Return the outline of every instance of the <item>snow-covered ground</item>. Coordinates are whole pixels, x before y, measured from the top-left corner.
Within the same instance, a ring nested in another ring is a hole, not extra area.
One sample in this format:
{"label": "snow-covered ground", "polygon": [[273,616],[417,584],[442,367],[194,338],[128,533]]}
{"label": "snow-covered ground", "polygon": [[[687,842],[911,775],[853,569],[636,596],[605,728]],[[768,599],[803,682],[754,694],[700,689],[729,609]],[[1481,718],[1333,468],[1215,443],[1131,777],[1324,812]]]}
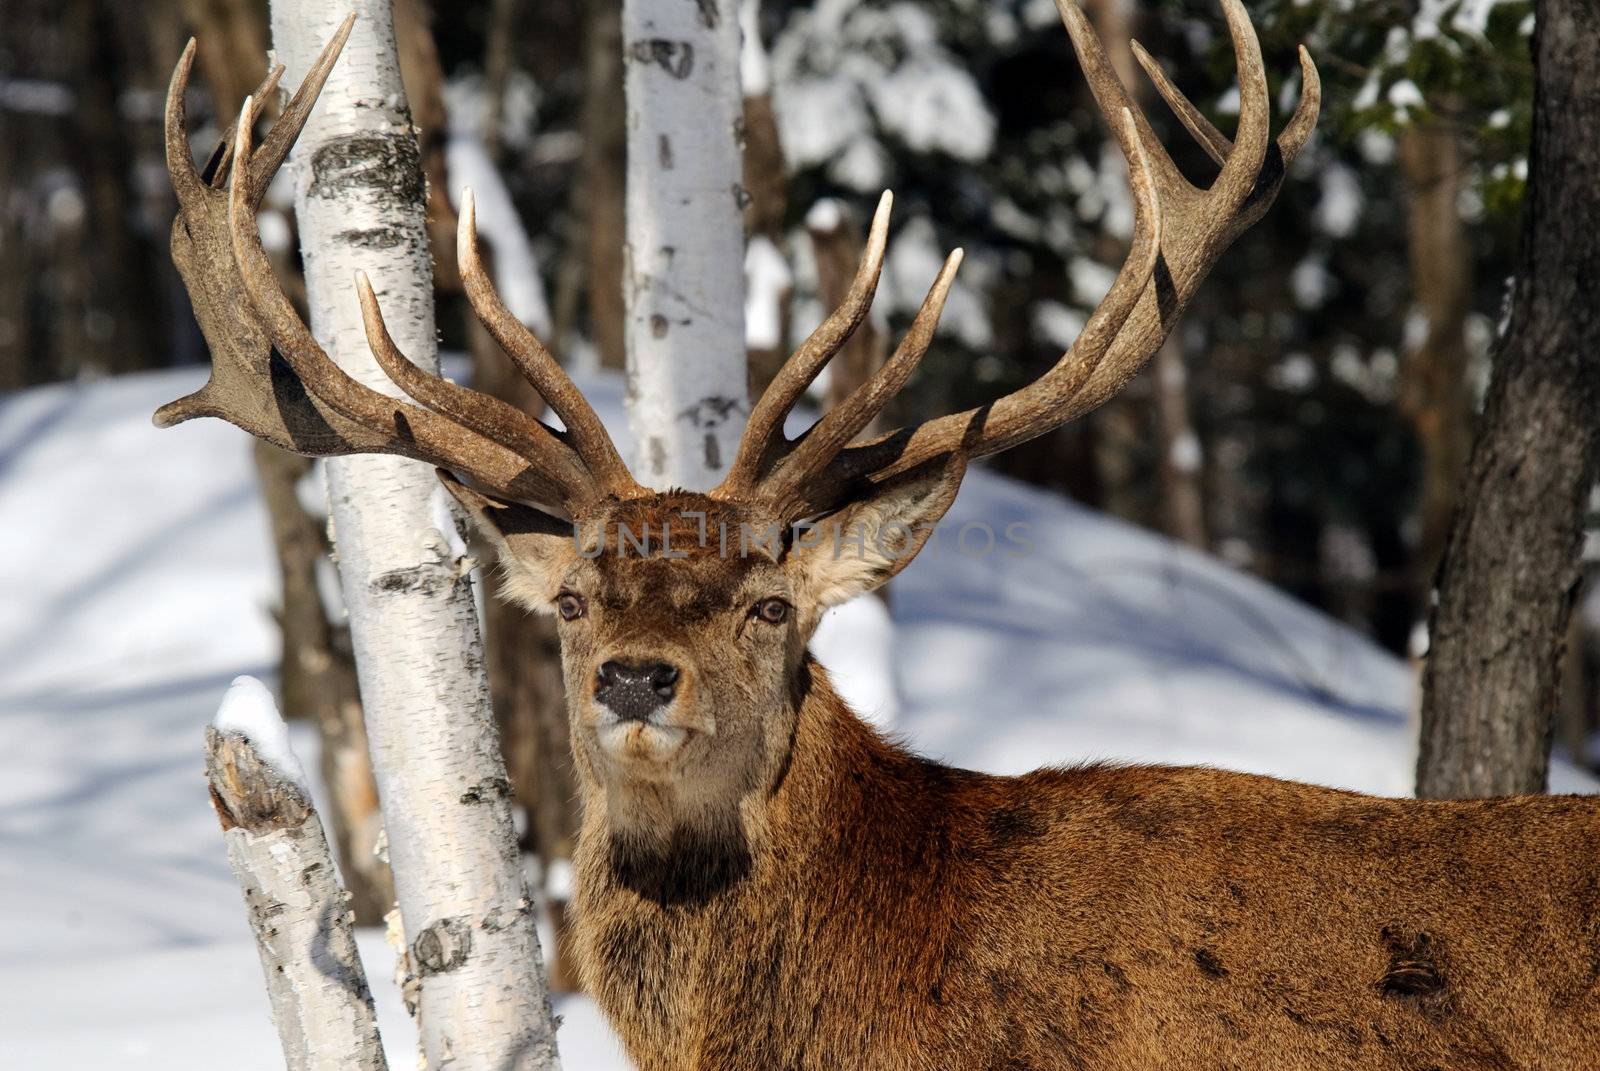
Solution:
{"label": "snow-covered ground", "polygon": [[[158,433],[149,412],[198,384],[197,369],[85,385],[39,389],[0,402],[0,787],[0,1067],[34,1069],[268,1069],[282,1067],[245,919],[202,782],[202,731],[235,674],[271,674],[277,642],[268,610],[274,596],[265,517],[255,495],[246,436],[213,420]],[[919,750],[968,766],[1011,773],[1049,762],[1106,759],[1207,763],[1395,795],[1409,788],[1411,672],[1344,627],[1215,562],[1041,492],[977,471],[971,475],[939,539],[895,584],[893,637],[867,605],[818,645],[864,704],[886,715]],[[625,1068],[613,1039],[587,1001],[567,999],[561,1041],[569,1071]],[[389,979],[392,958],[376,933],[362,937],[393,1067],[415,1066],[413,1034]],[[585,384],[612,425],[622,427],[616,383]],[[1593,788],[1579,773],[1557,766],[1557,789]],[[880,668],[890,651],[899,709]]]}

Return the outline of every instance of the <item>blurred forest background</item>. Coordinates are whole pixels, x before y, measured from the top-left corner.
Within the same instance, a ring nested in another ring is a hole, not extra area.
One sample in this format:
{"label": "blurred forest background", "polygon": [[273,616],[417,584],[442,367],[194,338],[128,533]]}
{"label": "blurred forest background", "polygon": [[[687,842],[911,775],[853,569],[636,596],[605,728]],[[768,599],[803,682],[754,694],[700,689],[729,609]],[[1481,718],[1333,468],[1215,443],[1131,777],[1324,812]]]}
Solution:
{"label": "blurred forest background", "polygon": [[[1415,657],[1425,644],[1426,602],[1464,468],[1520,233],[1532,104],[1531,3],[1514,0],[1260,0],[1250,5],[1282,112],[1299,92],[1295,44],[1309,46],[1324,77],[1324,119],[1273,210],[1221,261],[1160,356],[1127,392],[1084,420],[997,458],[999,468],[1222,557],[1365,631],[1390,650]],[[894,416],[909,419],[979,403],[1020,385],[1057,360],[1111,280],[1132,222],[1120,158],[1092,108],[1052,0],[745,0],[748,331],[753,383],[811,327],[852,267],[866,218],[881,189],[895,189],[898,209],[874,327],[854,348],[865,366],[910,318],[945,248],[965,246],[968,258],[935,349]],[[5,0],[0,42],[0,390],[205,361],[204,347],[165,249],[174,208],[162,156],[161,108],[169,74],[189,34],[200,48],[190,114],[198,145],[217,135],[267,69],[266,0]],[[484,227],[497,255],[535,255],[547,297],[530,314],[558,352],[587,367],[623,365],[623,63],[618,0],[395,0],[401,51],[430,183],[445,348],[481,354],[450,263],[454,216],[444,192],[496,170],[529,239]],[[1213,6],[1173,0],[1084,0],[1130,87],[1153,99],[1129,42],[1136,37],[1225,131],[1236,106],[1226,31]],[[1574,615],[1564,738],[1580,742],[1594,726],[1594,613]],[[280,492],[273,511],[288,588],[310,576],[320,530]],[[334,657],[314,672],[338,672],[336,628],[315,612],[298,626],[293,591],[285,591],[284,621]],[[1148,109],[1182,167],[1208,179],[1210,164],[1162,106]],[[300,461],[261,456],[269,497],[292,486]],[[290,274],[296,254],[286,196],[275,198],[277,248]]]}

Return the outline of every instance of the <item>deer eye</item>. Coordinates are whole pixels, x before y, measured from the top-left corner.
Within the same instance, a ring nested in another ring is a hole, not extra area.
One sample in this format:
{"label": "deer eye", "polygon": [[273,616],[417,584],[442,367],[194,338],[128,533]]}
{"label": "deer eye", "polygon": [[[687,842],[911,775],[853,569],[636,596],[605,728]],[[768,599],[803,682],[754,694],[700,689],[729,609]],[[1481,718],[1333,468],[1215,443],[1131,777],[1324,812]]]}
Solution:
{"label": "deer eye", "polygon": [[563,592],[557,596],[556,605],[558,613],[563,620],[570,621],[583,617],[587,608],[586,601],[580,596],[567,592]]}
{"label": "deer eye", "polygon": [[789,604],[780,598],[768,598],[760,601],[752,608],[751,616],[769,624],[777,625],[786,622],[790,609]]}

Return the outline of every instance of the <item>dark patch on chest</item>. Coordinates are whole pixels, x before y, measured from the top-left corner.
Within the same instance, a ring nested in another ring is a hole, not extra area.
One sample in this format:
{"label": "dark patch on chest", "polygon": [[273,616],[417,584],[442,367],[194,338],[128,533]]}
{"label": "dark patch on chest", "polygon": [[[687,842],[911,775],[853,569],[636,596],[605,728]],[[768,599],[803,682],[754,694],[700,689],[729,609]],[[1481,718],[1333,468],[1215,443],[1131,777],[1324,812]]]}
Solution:
{"label": "dark patch on chest", "polygon": [[663,843],[618,833],[611,838],[608,855],[611,876],[618,886],[662,907],[701,905],[748,877],[752,863],[748,844],[740,831],[712,835],[679,827]]}

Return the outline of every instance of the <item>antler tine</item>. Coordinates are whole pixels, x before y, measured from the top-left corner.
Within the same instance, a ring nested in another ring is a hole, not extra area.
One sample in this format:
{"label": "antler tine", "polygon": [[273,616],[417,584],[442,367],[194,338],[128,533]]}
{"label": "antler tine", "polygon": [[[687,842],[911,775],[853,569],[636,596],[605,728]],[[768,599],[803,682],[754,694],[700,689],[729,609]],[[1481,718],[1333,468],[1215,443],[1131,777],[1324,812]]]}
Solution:
{"label": "antler tine", "polygon": [[566,438],[581,460],[607,492],[624,498],[643,491],[629,472],[601,420],[561,366],[539,340],[504,304],[483,265],[477,244],[474,198],[469,188],[463,194],[458,220],[457,258],[466,294],[478,318],[564,425]]}
{"label": "antler tine", "polygon": [[[184,99],[197,46],[191,37],[174,71],[165,109],[165,132],[167,164],[181,207],[190,208],[199,203],[193,192],[202,186],[221,190],[228,181],[235,156],[237,119],[228,127],[202,173],[195,170],[186,131],[186,109]],[[252,188],[258,205],[270,178],[278,171],[301,130],[352,30],[357,15],[350,13],[329,41],[255,154]],[[283,64],[274,64],[249,99],[260,102],[275,90],[284,72]]]}
{"label": "antler tine", "polygon": [[236,131],[234,173],[228,200],[228,219],[234,258],[250,304],[277,350],[308,393],[346,418],[381,436],[380,445],[365,452],[394,453],[459,469],[498,494],[556,503],[570,509],[592,499],[593,483],[584,472],[543,471],[515,454],[509,447],[449,421],[430,411],[385,395],[355,380],[330,359],[282,292],[260,240],[255,216],[261,188],[273,173],[259,168],[252,154],[253,99],[246,99]]}
{"label": "antler tine", "polygon": [[1220,0],[1234,46],[1239,93],[1239,119],[1234,143],[1211,190],[1221,201],[1215,210],[1230,213],[1244,203],[1251,193],[1261,172],[1270,142],[1270,103],[1260,47],[1252,24],[1240,0]]}
{"label": "antler tine", "polygon": [[1232,141],[1221,133],[1172,83],[1164,71],[1137,40],[1130,42],[1131,51],[1159,94],[1191,134],[1217,165],[1223,165],[1232,147]]}
{"label": "antler tine", "polygon": [[186,92],[197,47],[195,39],[190,37],[173,72],[164,108],[164,141],[166,162],[180,208],[185,211],[201,210],[206,186],[195,167],[186,128]]}
{"label": "antler tine", "polygon": [[964,255],[960,248],[950,253],[924,300],[907,333],[891,358],[807,431],[792,450],[758,486],[761,496],[775,503],[791,503],[801,488],[821,470],[857,435],[866,427],[901,389],[930,348],[950,290]]}
{"label": "antler tine", "polygon": [[848,293],[838,308],[819,325],[779,371],[760,398],[749,419],[733,463],[719,490],[732,495],[750,490],[783,441],[783,425],[790,411],[827,363],[841,350],[869,313],[881,274],[893,201],[892,191],[884,191],[876,208],[858,270]]}
{"label": "antler tine", "polygon": [[[215,190],[225,186],[231,173],[237,118],[228,126],[201,175],[202,179]],[[276,89],[286,68],[281,64],[275,64],[268,72],[251,96],[254,100],[263,101]]]}
{"label": "antler tine", "polygon": [[1087,83],[1100,111],[1116,133],[1119,115],[1125,110],[1133,116],[1140,141],[1147,149],[1154,179],[1165,193],[1194,192],[1194,188],[1180,172],[1162,145],[1141,109],[1122,84],[1100,40],[1075,0],[1055,0]]}
{"label": "antler tine", "polygon": [[[1160,95],[1184,126],[1217,164],[1225,164],[1233,148],[1233,142],[1219,131],[1209,121],[1170,80],[1159,64],[1136,40],[1131,46],[1135,57]],[[1320,107],[1321,90],[1319,73],[1307,49],[1302,45],[1297,49],[1302,73],[1300,98],[1292,116],[1276,140],[1281,167],[1286,169],[1298,155],[1312,132]]]}
{"label": "antler tine", "polygon": [[554,430],[504,400],[461,386],[423,370],[403,354],[388,331],[376,295],[365,271],[356,271],[356,281],[368,345],[383,371],[412,398],[480,435],[511,448],[544,471],[574,470],[578,457],[558,438]]}
{"label": "antler tine", "polygon": [[1279,135],[1277,143],[1285,170],[1295,160],[1313,132],[1320,109],[1321,91],[1320,75],[1308,50],[1302,45],[1297,48],[1302,72],[1300,99],[1292,116]]}
{"label": "antler tine", "polygon": [[864,445],[843,448],[806,486],[791,492],[786,504],[793,517],[812,515],[830,510],[851,485],[865,477],[880,481],[952,452],[973,458],[1009,448],[1066,421],[1079,411],[1082,393],[1103,364],[1161,267],[1164,209],[1149,156],[1145,151],[1135,114],[1125,107],[1113,128],[1128,164],[1135,209],[1135,227],[1129,253],[1119,274],[1078,337],[1055,365],[1035,382],[987,406],[941,417],[910,429],[900,429]]}
{"label": "antler tine", "polygon": [[266,136],[251,163],[254,178],[264,191],[266,184],[282,165],[304,126],[319,96],[351,33],[356,20],[356,12],[351,12],[329,40]]}

